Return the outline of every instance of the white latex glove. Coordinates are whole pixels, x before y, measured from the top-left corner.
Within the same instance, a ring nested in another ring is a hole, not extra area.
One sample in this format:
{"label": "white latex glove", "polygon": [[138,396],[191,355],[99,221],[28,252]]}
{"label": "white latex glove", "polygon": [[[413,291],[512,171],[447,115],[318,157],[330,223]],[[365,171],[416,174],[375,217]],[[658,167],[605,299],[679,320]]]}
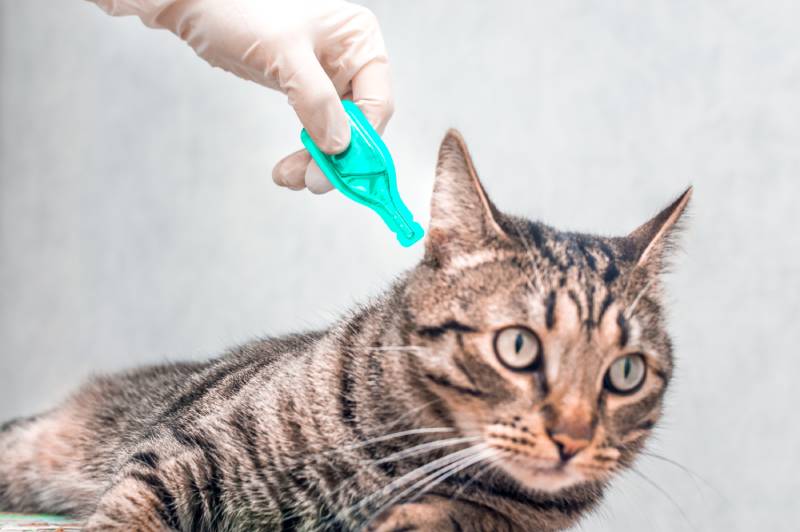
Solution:
{"label": "white latex glove", "polygon": [[[349,122],[340,102],[341,98],[353,99],[381,135],[394,110],[387,55],[377,19],[367,8],[339,0],[92,0],[111,15],[138,15],[147,26],[168,29],[185,41],[208,63],[265,86],[285,93],[303,125],[323,152],[340,153],[350,144]],[[312,192],[323,193],[333,188],[305,149],[283,158],[273,169],[273,180],[279,185],[298,190],[307,186]]]}

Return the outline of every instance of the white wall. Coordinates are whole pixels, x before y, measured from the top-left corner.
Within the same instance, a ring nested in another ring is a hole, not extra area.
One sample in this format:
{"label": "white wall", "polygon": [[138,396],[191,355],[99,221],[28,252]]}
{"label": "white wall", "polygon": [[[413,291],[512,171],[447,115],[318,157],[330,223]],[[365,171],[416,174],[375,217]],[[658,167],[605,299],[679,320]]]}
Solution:
{"label": "white wall", "polygon": [[[692,216],[670,289],[679,370],[653,450],[679,462],[705,481],[652,458],[643,458],[640,470],[668,495],[632,473],[616,484],[602,510],[582,524],[583,530],[787,530],[797,525],[800,472],[798,415],[800,247],[797,205],[800,184],[800,5],[794,2],[581,2],[369,2],[379,17],[392,60],[398,109],[386,137],[397,163],[401,190],[415,215],[426,221],[437,143],[449,125],[463,130],[488,190],[500,207],[576,230],[621,234],[637,225],[692,182],[696,187]],[[47,409],[90,373],[168,359],[205,356],[252,337],[325,324],[353,302],[374,293],[420,256],[421,248],[401,249],[375,216],[334,193],[320,197],[276,188],[269,177],[274,161],[299,146],[299,126],[283,97],[208,67],[171,34],[147,29],[136,19],[111,19],[91,4],[77,0],[0,1],[0,419]]]}

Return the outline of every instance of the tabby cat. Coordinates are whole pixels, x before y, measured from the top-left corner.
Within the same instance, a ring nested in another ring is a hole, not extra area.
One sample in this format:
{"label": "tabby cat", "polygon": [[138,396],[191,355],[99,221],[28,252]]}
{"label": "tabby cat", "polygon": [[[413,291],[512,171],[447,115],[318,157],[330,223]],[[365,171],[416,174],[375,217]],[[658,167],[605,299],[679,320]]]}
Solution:
{"label": "tabby cat", "polygon": [[243,530],[552,530],[568,528],[597,505],[610,478],[633,461],[660,416],[663,396],[672,372],[671,342],[665,330],[659,278],[692,189],[628,236],[611,238],[561,232],[545,225],[499,213],[483,190],[461,135],[451,130],[441,144],[424,258],[377,299],[357,309],[326,330],[266,339],[236,348],[212,361],[155,366],[92,380],[60,406],[45,414],[8,423],[0,431],[0,510],[70,514],[87,519],[86,530]]}

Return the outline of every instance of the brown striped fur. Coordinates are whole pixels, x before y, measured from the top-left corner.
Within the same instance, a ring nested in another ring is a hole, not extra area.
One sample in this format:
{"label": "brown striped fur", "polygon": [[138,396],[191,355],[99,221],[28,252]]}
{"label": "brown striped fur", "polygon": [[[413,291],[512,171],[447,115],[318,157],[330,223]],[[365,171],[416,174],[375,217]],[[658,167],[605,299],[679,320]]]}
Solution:
{"label": "brown striped fur", "polygon": [[[451,130],[441,145],[425,259],[401,277],[382,296],[355,310],[324,331],[261,340],[233,350],[209,362],[152,367],[92,380],[58,408],[35,418],[8,423],[0,433],[0,510],[71,513],[88,519],[87,530],[554,530],[569,527],[599,502],[605,485],[619,469],[630,466],[661,413],[661,401],[672,371],[671,345],[664,324],[659,280],[679,218],[689,200],[690,191],[627,237],[611,238],[560,232],[543,224],[501,214],[484,193],[461,136]],[[536,333],[542,348],[539,365],[517,372],[500,362],[495,352],[495,333],[507,326],[523,326]],[[625,353],[642,353],[648,369],[642,386],[629,396],[610,393],[603,385],[609,363]]]}

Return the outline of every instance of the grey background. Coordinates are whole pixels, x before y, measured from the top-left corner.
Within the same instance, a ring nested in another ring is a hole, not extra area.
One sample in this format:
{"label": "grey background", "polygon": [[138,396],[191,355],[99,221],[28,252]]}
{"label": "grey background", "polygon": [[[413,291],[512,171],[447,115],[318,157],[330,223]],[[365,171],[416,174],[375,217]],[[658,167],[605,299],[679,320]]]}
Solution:
{"label": "grey background", "polygon": [[[393,67],[398,111],[385,136],[397,162],[401,190],[413,212],[426,221],[436,149],[447,126],[463,131],[490,194],[503,209],[543,219],[561,227],[615,234],[629,231],[691,183],[696,187],[692,216],[669,286],[679,365],[665,420],[651,449],[687,467],[693,474],[654,458],[642,458],[639,471],[616,482],[601,510],[581,524],[583,530],[788,530],[797,527],[800,484],[800,430],[795,406],[800,398],[797,318],[800,302],[797,196],[800,189],[800,5],[794,2],[369,2],[381,21]],[[334,193],[321,197],[276,188],[269,177],[273,162],[298,147],[299,126],[284,97],[210,68],[170,33],[146,29],[136,18],[114,19],[80,0],[0,0],[0,419],[46,409],[91,373],[171,359],[203,357],[255,336],[325,324],[353,302],[373,294],[420,257],[421,247],[401,249],[374,216]]]}

